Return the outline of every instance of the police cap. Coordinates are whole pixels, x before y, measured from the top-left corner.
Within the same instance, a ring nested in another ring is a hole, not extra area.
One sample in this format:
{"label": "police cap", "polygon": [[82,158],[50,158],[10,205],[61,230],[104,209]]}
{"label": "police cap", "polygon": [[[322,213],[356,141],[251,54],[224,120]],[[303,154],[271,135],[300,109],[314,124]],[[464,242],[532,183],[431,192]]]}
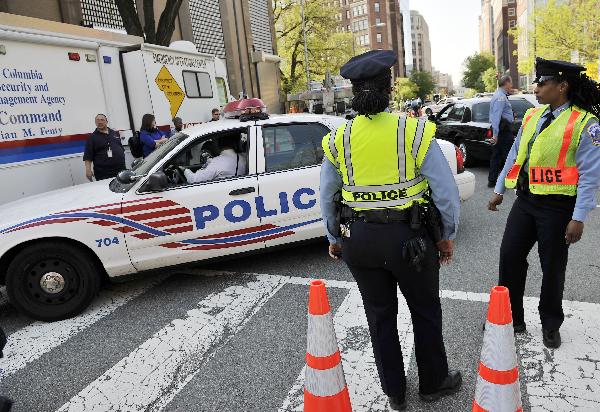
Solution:
{"label": "police cap", "polygon": [[352,81],[360,81],[374,78],[387,72],[397,61],[397,56],[395,52],[391,50],[372,50],[354,57],[341,67],[340,72],[341,76]]}
{"label": "police cap", "polygon": [[536,76],[534,83],[540,82],[558,77],[579,77],[580,73],[586,71],[586,68],[580,65],[564,61],[556,60],[548,60],[538,57],[537,56],[535,66]]}

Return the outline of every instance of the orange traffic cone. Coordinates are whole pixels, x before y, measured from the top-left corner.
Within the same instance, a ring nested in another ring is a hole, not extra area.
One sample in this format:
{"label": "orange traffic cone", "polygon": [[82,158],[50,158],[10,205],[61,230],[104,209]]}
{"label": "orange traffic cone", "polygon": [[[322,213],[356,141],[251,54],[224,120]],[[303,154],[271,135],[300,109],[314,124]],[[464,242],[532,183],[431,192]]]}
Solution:
{"label": "orange traffic cone", "polygon": [[509,290],[502,286],[495,286],[491,291],[482,349],[481,358],[479,365],[479,375],[477,379],[475,397],[472,412],[522,412],[522,408],[518,369],[509,295]]}
{"label": "orange traffic cone", "polygon": [[304,398],[304,412],[352,412],[349,394],[343,371],[340,352],[338,347],[328,298],[324,281],[320,280],[311,281],[309,293],[306,368]]}

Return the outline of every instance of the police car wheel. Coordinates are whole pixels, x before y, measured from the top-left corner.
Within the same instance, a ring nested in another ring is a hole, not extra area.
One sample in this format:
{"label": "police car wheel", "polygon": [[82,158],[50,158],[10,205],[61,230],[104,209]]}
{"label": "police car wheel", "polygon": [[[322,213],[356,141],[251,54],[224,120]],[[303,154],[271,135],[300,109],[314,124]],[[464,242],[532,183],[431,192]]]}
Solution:
{"label": "police car wheel", "polygon": [[89,305],[96,295],[100,287],[101,279],[99,271],[95,264],[86,253],[70,245],[58,242],[36,244],[21,251],[10,264],[7,273],[6,283],[8,296],[12,304],[21,312],[35,319],[45,321],[55,321],[65,319],[77,315]]}

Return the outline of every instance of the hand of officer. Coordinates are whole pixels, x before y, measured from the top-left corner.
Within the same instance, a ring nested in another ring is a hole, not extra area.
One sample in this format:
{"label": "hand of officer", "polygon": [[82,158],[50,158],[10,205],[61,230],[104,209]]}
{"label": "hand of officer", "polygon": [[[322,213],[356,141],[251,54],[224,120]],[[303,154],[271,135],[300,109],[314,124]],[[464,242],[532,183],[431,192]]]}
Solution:
{"label": "hand of officer", "polygon": [[330,243],[328,252],[330,257],[336,260],[340,259],[342,253],[342,249],[340,244],[331,244]]}
{"label": "hand of officer", "polygon": [[503,196],[496,193],[494,193],[490,199],[488,203],[488,210],[493,211],[498,211],[497,205],[498,207],[503,201]]}
{"label": "hand of officer", "polygon": [[577,242],[581,239],[583,233],[584,227],[584,223],[576,220],[571,220],[568,225],[566,229],[565,238],[566,244],[573,244]]}
{"label": "hand of officer", "polygon": [[93,181],[93,176],[94,178],[93,172],[90,170],[86,170],[86,177],[89,181]]}
{"label": "hand of officer", "polygon": [[441,240],[436,243],[436,245],[440,253],[440,258],[439,260],[440,264],[447,264],[451,263],[453,255],[453,240]]}

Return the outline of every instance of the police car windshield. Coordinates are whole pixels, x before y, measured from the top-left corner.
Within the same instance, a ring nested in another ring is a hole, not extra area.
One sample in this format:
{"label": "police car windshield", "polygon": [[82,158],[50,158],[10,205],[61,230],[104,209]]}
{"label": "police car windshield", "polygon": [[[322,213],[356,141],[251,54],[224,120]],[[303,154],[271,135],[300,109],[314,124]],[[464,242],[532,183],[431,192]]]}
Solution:
{"label": "police car windshield", "polygon": [[168,141],[158,147],[146,157],[132,168],[136,175],[140,176],[148,174],[153,167],[158,162],[167,154],[189,136],[181,132],[180,132],[174,135],[168,139]]}

